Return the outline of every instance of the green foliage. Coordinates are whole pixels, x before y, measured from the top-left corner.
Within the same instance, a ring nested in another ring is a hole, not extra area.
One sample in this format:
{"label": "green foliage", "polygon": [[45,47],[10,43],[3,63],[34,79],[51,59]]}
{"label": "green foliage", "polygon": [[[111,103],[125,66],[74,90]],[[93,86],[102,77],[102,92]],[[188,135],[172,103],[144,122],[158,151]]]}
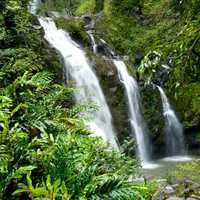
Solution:
{"label": "green foliage", "polygon": [[[139,63],[134,62],[141,67],[135,69],[140,73],[138,78],[146,83],[154,82],[158,81],[156,79],[162,71],[162,65],[168,64],[169,68],[168,78],[166,81],[164,86],[167,93],[170,97],[170,100],[176,108],[176,110],[180,115],[182,120],[186,127],[199,126],[199,102],[198,98],[194,92],[187,95],[187,91],[191,91],[195,88],[199,88],[199,78],[200,72],[199,67],[200,55],[199,51],[200,47],[199,32],[199,0],[189,1],[188,0],[178,1],[173,0],[167,1],[161,1],[145,0],[140,3],[139,1],[135,2],[129,1],[125,3],[125,1],[112,1],[106,0],[104,4],[104,17],[98,18],[96,26],[98,33],[102,33],[104,40],[119,54],[129,56],[129,60],[133,63],[139,49],[144,60],[138,64]],[[144,112],[149,114],[146,117],[147,120],[155,118],[154,113],[158,111],[148,105]],[[160,55],[157,64],[149,58],[152,52],[158,52]],[[127,6],[134,10],[133,5],[140,9],[132,12],[127,7],[123,13],[123,8]],[[144,99],[147,99],[147,105],[152,104],[145,95],[149,95],[146,89],[144,95]],[[158,123],[155,124],[153,129],[160,129],[160,124],[157,128]],[[138,2],[140,5],[136,5]],[[150,67],[145,67],[147,65]]]}
{"label": "green foliage", "polygon": [[199,183],[200,181],[200,175],[198,173],[200,169],[199,170],[200,166],[200,161],[198,160],[194,161],[190,163],[182,164],[177,165],[176,169],[173,172],[169,173],[169,179],[172,181],[177,180],[175,181],[179,181],[181,182],[187,179],[188,180],[189,180]]}
{"label": "green foliage", "polygon": [[179,97],[179,101],[182,102],[183,106],[184,105],[186,106],[182,108],[181,107],[183,115],[186,120],[185,124],[184,124],[186,128],[189,128],[198,125],[200,118],[200,99],[198,93],[198,92],[200,88],[200,83],[198,82],[194,82],[196,83],[192,83],[183,85],[182,86],[177,88],[176,95],[177,96]]}
{"label": "green foliage", "polygon": [[42,14],[48,11],[67,11],[67,12],[73,8],[71,3],[76,4],[77,1],[80,1],[78,0],[46,0],[43,5],[42,4],[40,8],[39,9],[39,13]]}
{"label": "green foliage", "polygon": [[80,16],[84,14],[92,13],[94,12],[96,7],[95,7],[96,5],[96,1],[94,0],[84,0],[86,1],[81,1],[81,2],[80,6],[76,9],[75,14],[76,15]]}
{"label": "green foliage", "polygon": [[180,1],[176,0],[172,0],[171,3],[171,5],[174,9],[178,11],[183,15],[191,16],[195,18],[196,18],[196,15],[198,15],[200,11],[200,1],[198,0],[186,0]]}
{"label": "green foliage", "polygon": [[59,198],[60,199],[64,200],[68,200],[72,197],[68,194],[68,192],[66,187],[63,181],[62,185],[60,179],[57,180],[53,182],[51,182],[51,180],[50,176],[47,176],[47,178],[46,182],[43,182],[41,187],[38,186],[34,187],[32,181],[31,177],[31,173],[28,173],[26,177],[27,185],[26,185],[23,183],[18,183],[19,190],[18,188],[12,195],[16,196],[17,195],[26,192],[24,193],[28,193],[29,198],[39,200],[47,200],[49,199],[54,200]]}
{"label": "green foliage", "polygon": [[67,20],[63,18],[58,18],[56,21],[57,26],[65,30],[70,34],[72,38],[79,42],[86,47],[89,47],[90,43],[90,40],[88,35],[85,31],[84,26],[84,22],[82,20],[78,19],[71,20]]}
{"label": "green foliage", "polygon": [[96,12],[103,10],[104,5],[104,1],[100,0],[47,0],[42,7],[41,9],[40,7],[40,13],[44,13],[45,11],[54,10],[59,11],[66,12],[72,15],[76,15],[79,16],[87,14],[92,14]]}
{"label": "green foliage", "polygon": [[[78,91],[58,83],[56,79],[58,77],[59,65],[49,49],[44,50],[45,45],[40,31],[35,30],[32,25],[33,19],[27,11],[27,5],[28,1],[16,1],[8,0],[3,3],[0,1],[0,9],[4,11],[0,15],[1,30],[0,28],[0,42],[1,46],[0,53],[0,198],[8,200],[17,199],[38,199],[65,200],[78,199],[82,200],[91,199],[151,199],[151,192],[147,184],[137,184],[129,178],[134,177],[138,175],[138,167],[135,160],[126,156],[124,152],[115,150],[99,138],[89,137],[91,133],[85,125],[91,118],[90,113],[96,110],[95,102],[89,102],[79,105],[74,103],[74,93]],[[68,30],[75,35],[82,41],[88,42],[88,36],[83,35],[82,22],[78,21],[77,22],[66,25]],[[59,6],[62,7],[64,2],[60,2]],[[58,21],[57,23],[62,25],[63,21]]]}
{"label": "green foliage", "polygon": [[142,8],[143,1],[141,0],[111,0],[111,4],[113,12],[118,12],[124,15],[129,16],[133,15]]}
{"label": "green foliage", "polygon": [[150,52],[145,56],[140,65],[138,68],[138,71],[141,77],[139,78],[143,78],[145,80],[145,84],[149,85],[149,84],[153,83],[153,80],[156,73],[161,67],[161,60],[162,56],[159,52],[153,51],[154,52]]}

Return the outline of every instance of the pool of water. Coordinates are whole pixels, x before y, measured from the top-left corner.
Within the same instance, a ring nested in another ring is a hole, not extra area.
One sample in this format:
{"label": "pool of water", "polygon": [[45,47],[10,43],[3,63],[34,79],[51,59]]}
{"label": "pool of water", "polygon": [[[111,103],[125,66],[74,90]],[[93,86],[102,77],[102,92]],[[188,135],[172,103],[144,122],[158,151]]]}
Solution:
{"label": "pool of water", "polygon": [[167,157],[157,160],[153,161],[149,163],[145,163],[143,166],[142,171],[145,177],[149,179],[154,178],[166,178],[167,174],[168,174],[173,170],[174,170],[177,164],[184,163],[188,163],[195,159],[197,159],[197,157],[191,156],[173,156],[171,157]]}

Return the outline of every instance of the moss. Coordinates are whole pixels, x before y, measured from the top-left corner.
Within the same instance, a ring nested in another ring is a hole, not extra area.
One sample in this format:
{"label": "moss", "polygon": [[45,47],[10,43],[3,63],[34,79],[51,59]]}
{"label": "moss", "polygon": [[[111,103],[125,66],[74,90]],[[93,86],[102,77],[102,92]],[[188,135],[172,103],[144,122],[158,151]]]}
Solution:
{"label": "moss", "polygon": [[185,127],[188,128],[199,125],[200,117],[200,98],[199,94],[200,88],[200,82],[195,82],[197,83],[192,83],[183,85],[178,88],[176,94],[176,95],[178,98],[176,101],[176,105],[177,109],[181,111]]}
{"label": "moss", "polygon": [[119,141],[122,143],[129,134],[130,132],[130,124],[128,120],[128,111],[126,98],[123,86],[121,82],[119,81],[118,74],[116,68],[110,60],[105,60],[105,59],[101,57],[95,56],[94,59],[95,63],[95,67],[96,73],[99,78],[100,83],[102,87],[107,100],[107,102],[111,111],[113,119],[114,127],[116,128],[118,135]]}
{"label": "moss", "polygon": [[65,30],[70,34],[72,38],[81,44],[85,47],[89,47],[90,45],[90,40],[88,35],[85,31],[84,26],[84,22],[80,19],[73,19],[75,18],[69,19],[59,18],[55,20],[58,27],[59,28],[61,28]]}
{"label": "moss", "polygon": [[53,10],[54,11],[61,11],[65,10],[66,11],[70,11],[73,15],[80,16],[85,14],[98,12],[103,9],[103,5],[102,1],[94,0],[75,0],[71,1],[61,0],[46,0],[45,2],[40,9],[40,14],[44,14],[45,12]]}
{"label": "moss", "polygon": [[190,180],[194,181],[198,183],[200,182],[200,175],[196,172],[199,172],[200,168],[200,161],[198,160],[194,161],[190,163],[182,164],[177,165],[176,169],[172,172],[170,172],[169,176],[172,176],[169,178],[177,180],[178,181],[183,181],[187,179]]}
{"label": "moss", "polygon": [[79,16],[90,13],[94,13],[96,6],[96,1],[94,0],[85,0],[84,2],[80,4],[78,8],[76,9],[75,14],[75,15]]}
{"label": "moss", "polygon": [[42,4],[39,10],[39,14],[42,15],[46,13],[44,12],[53,11],[61,11],[65,10],[70,9],[71,5],[70,5],[69,1],[61,0],[46,0],[45,3]]}

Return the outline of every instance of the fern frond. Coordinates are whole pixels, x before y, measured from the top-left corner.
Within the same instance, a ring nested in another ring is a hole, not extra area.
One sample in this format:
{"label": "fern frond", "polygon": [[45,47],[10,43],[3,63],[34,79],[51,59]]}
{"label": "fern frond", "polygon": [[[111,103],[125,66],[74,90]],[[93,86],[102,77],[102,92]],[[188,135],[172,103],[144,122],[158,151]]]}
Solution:
{"label": "fern frond", "polygon": [[39,72],[32,76],[30,80],[28,81],[27,82],[27,83],[36,87],[37,87],[38,90],[45,89],[43,88],[49,87],[49,85],[52,81],[53,77],[52,79],[52,75],[51,73],[46,71],[41,71],[43,72]]}

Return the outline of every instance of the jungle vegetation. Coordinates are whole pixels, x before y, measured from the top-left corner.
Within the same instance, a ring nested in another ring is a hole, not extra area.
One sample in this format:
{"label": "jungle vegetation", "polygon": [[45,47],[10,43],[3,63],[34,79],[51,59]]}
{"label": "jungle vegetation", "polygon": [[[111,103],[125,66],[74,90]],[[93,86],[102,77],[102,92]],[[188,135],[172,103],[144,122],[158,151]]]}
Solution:
{"label": "jungle vegetation", "polygon": [[43,31],[37,28],[37,19],[29,14],[27,10],[28,0],[7,0],[0,2],[0,75],[0,198],[5,200],[18,199],[47,199],[51,200],[58,199],[68,200],[71,199],[78,199],[82,200],[91,199],[147,199],[151,197],[151,192],[155,189],[154,185],[133,182],[132,179],[139,174],[137,161],[127,156],[122,147],[119,151],[114,149],[99,138],[89,137],[91,133],[84,124],[85,121],[91,120],[90,113],[98,108],[92,103],[78,104],[74,102],[74,93],[79,92],[75,89],[67,86],[62,82],[62,67],[56,54],[53,50],[49,48],[43,38]]}

